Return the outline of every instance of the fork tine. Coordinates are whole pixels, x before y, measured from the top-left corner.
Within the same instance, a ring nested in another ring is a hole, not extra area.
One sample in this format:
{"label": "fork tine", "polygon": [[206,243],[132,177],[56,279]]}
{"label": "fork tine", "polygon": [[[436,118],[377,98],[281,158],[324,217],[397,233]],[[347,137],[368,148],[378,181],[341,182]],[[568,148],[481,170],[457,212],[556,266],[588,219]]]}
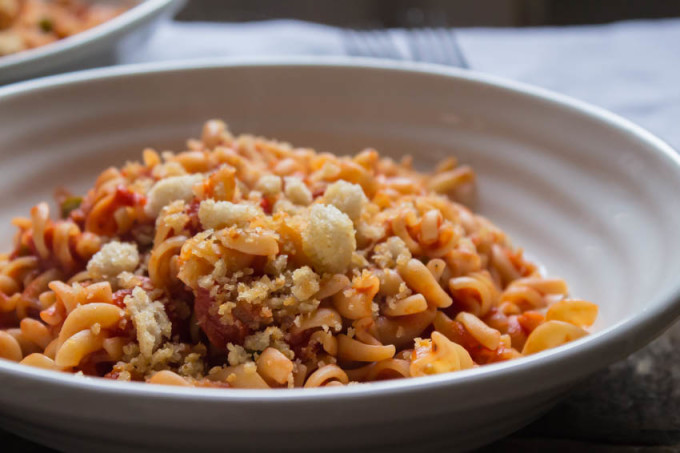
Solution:
{"label": "fork tine", "polygon": [[441,45],[440,41],[435,30],[431,28],[426,28],[422,33],[427,37],[426,41],[428,45],[433,56],[433,62],[440,64],[447,64],[447,57],[445,47]]}
{"label": "fork tine", "polygon": [[406,42],[409,55],[405,56],[395,42],[391,32],[387,30],[358,31],[353,29],[343,30],[342,36],[345,49],[349,55],[358,56],[393,59],[401,60],[405,58],[415,61],[463,67],[467,66],[452,31],[444,28],[428,28],[411,29],[406,32]]}
{"label": "fork tine", "polygon": [[415,61],[422,61],[422,55],[418,46],[415,35],[413,30],[407,30],[405,33],[406,40],[411,59]]}
{"label": "fork tine", "polygon": [[367,31],[362,33],[362,37],[364,38],[366,46],[371,49],[371,56],[385,58],[385,48],[380,32],[376,31]]}
{"label": "fork tine", "polygon": [[373,31],[371,34],[374,36],[376,43],[381,43],[382,45],[381,49],[383,53],[383,57],[394,59],[403,59],[399,52],[388,29],[383,31]]}
{"label": "fork tine", "polygon": [[346,54],[354,56],[359,53],[354,39],[352,30],[343,29],[341,32],[341,42]]}
{"label": "fork tine", "polygon": [[439,28],[435,28],[430,30],[433,37],[433,41],[437,43],[437,47],[442,57],[441,62],[443,64],[452,65],[456,63],[456,55],[451,51],[450,44],[447,38],[447,33],[445,29]]}
{"label": "fork tine", "polygon": [[434,41],[432,38],[430,30],[426,28],[419,29],[415,29],[411,31],[414,45],[416,50],[416,54],[414,57],[417,61],[429,63],[441,63],[438,48],[434,45]]}
{"label": "fork tine", "polygon": [[465,67],[465,61],[453,35],[451,30],[440,28],[431,28],[415,29],[408,31],[407,41],[409,45],[409,49],[413,60],[423,62],[456,66]]}
{"label": "fork tine", "polygon": [[345,40],[348,45],[348,52],[350,55],[357,56],[369,57],[373,56],[372,53],[372,46],[368,45],[366,41],[362,35],[358,31],[349,29],[346,33],[347,39]]}
{"label": "fork tine", "polygon": [[347,30],[343,32],[343,43],[348,54],[355,56],[362,56],[379,58],[403,59],[400,54],[389,33],[385,31],[365,31]]}
{"label": "fork tine", "polygon": [[342,31],[342,40],[346,51],[349,55],[356,56],[368,56],[369,51],[365,46],[363,40],[358,34],[358,32],[352,29],[347,29]]}
{"label": "fork tine", "polygon": [[427,38],[424,34],[422,29],[409,30],[410,38],[409,42],[413,51],[413,57],[415,61],[424,62],[428,62],[433,63],[433,56],[429,46],[427,42]]}
{"label": "fork tine", "polygon": [[442,41],[445,43],[449,57],[450,64],[464,68],[468,68],[469,67],[460,47],[457,39],[455,35],[455,31],[450,29],[440,28],[439,30],[442,37]]}
{"label": "fork tine", "polygon": [[436,63],[436,62],[431,50],[431,46],[428,44],[428,40],[427,36],[424,32],[424,29],[419,28],[411,31],[412,40],[414,44],[414,48],[416,49],[416,53],[414,57],[416,61],[430,63]]}

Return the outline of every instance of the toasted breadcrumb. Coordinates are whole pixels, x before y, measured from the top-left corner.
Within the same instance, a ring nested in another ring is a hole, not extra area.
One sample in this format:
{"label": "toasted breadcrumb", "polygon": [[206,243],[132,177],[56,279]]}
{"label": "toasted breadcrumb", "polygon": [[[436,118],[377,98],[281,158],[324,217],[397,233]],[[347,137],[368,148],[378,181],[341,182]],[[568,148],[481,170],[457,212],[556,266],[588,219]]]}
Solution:
{"label": "toasted breadcrumb", "polygon": [[380,224],[368,223],[369,222],[359,221],[357,227],[357,241],[361,243],[367,243],[376,242],[383,238],[386,234],[386,230],[384,226]]}
{"label": "toasted breadcrumb", "polygon": [[282,181],[280,176],[274,175],[263,175],[258,181],[255,187],[256,190],[260,191],[263,195],[268,196],[273,196],[277,195],[281,192],[282,188]]}
{"label": "toasted breadcrumb", "polygon": [[125,297],[124,301],[135,328],[140,350],[143,356],[150,357],[156,348],[160,346],[164,338],[169,338],[171,333],[172,326],[166,314],[164,305],[158,301],[152,301],[144,290],[140,287],[135,287],[130,295]]}
{"label": "toasted breadcrumb", "polygon": [[388,240],[375,246],[374,251],[373,260],[381,266],[385,268],[394,268],[400,263],[405,263],[413,256],[407,246],[401,238],[397,237],[390,237]]}
{"label": "toasted breadcrumb", "polygon": [[292,293],[298,300],[303,301],[312,297],[320,288],[319,283],[321,278],[312,269],[307,266],[304,266],[295,270],[292,275],[293,281]]}
{"label": "toasted breadcrumb", "polygon": [[201,174],[191,174],[193,175],[173,176],[162,179],[155,184],[148,193],[148,200],[145,209],[146,214],[152,217],[156,217],[164,207],[176,200],[182,200],[188,203],[194,197],[193,190],[194,184],[202,181],[203,177]]}
{"label": "toasted breadcrumb", "polygon": [[131,289],[142,284],[142,280],[139,276],[134,274],[126,271],[121,273],[117,277],[117,284],[119,288],[126,289]]}
{"label": "toasted breadcrumb", "polygon": [[227,360],[231,366],[236,366],[245,363],[251,359],[251,355],[245,350],[243,346],[230,343],[227,346],[228,353]]}
{"label": "toasted breadcrumb", "polygon": [[120,274],[124,272],[131,272],[135,270],[139,264],[140,259],[136,244],[132,243],[124,243],[116,241],[112,241],[104,245],[97,253],[93,255],[87,265],[87,270],[92,279],[114,280]]}
{"label": "toasted breadcrumb", "polygon": [[244,341],[244,347],[248,350],[261,352],[271,346],[275,347],[277,349],[281,348],[280,342],[284,339],[284,335],[280,328],[271,326],[262,331],[258,332],[246,337]]}
{"label": "toasted breadcrumb", "polygon": [[306,206],[312,202],[312,195],[308,188],[300,178],[294,177],[285,177],[285,187],[284,191],[289,200],[298,205]]}
{"label": "toasted breadcrumb", "polygon": [[186,207],[184,200],[176,200],[163,208],[161,212],[164,224],[171,228],[176,234],[181,232],[189,221],[189,216],[184,212]]}
{"label": "toasted breadcrumb", "polygon": [[287,199],[282,198],[275,202],[273,209],[273,213],[285,213],[293,216],[304,212],[304,208],[293,203]]}
{"label": "toasted breadcrumb", "polygon": [[367,200],[362,188],[359,185],[340,180],[328,186],[324,194],[323,199],[324,203],[332,205],[336,207],[354,221],[358,220],[361,215],[363,207]]}
{"label": "toasted breadcrumb", "polygon": [[201,202],[199,207],[198,216],[203,227],[207,229],[219,229],[234,226],[244,226],[259,214],[258,209],[251,205],[247,204],[236,204],[226,201],[216,201],[209,199]]}
{"label": "toasted breadcrumb", "polygon": [[305,253],[313,263],[316,272],[345,273],[351,262],[352,255],[356,248],[355,233],[353,224],[349,217],[334,206],[321,204],[316,204],[310,208],[308,224],[302,232],[302,245]]}

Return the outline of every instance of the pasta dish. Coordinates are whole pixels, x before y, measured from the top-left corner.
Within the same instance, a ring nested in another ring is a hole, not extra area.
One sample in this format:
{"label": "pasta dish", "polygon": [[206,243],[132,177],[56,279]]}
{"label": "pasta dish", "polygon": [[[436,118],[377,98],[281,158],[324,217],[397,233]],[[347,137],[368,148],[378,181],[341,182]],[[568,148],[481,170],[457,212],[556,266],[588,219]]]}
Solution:
{"label": "pasta dish", "polygon": [[39,47],[76,34],[107,21],[125,11],[125,7],[79,0],[0,0],[0,56],[16,53],[25,50]]}
{"label": "pasta dish", "polygon": [[14,219],[17,232],[11,253],[0,256],[0,357],[34,367],[111,379],[186,386],[237,388],[282,388],[333,386],[452,372],[519,358],[583,337],[598,315],[596,304],[570,297],[562,279],[545,277],[497,227],[464,205],[474,195],[475,173],[451,157],[430,173],[416,172],[409,157],[397,162],[369,148],[353,156],[342,157],[248,135],[233,136],[221,120],[205,123],[200,139],[189,140],[183,153],[145,149],[141,161],[105,170],[83,198],[58,190],[56,212],[43,202],[30,209],[30,217]]}

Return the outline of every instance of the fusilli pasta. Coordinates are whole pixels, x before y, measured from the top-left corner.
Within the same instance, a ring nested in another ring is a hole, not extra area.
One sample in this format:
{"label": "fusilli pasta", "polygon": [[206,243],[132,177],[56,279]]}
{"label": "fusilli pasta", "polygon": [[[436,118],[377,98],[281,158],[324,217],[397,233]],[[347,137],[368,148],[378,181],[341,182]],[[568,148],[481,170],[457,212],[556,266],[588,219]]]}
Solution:
{"label": "fusilli pasta", "polygon": [[121,2],[117,5],[105,2],[93,2],[78,0],[1,0],[0,5],[0,57],[6,55],[42,46],[76,34],[102,23],[125,11],[133,3],[127,2]]}
{"label": "fusilli pasta", "polygon": [[61,191],[56,195],[61,212],[53,217],[46,202],[33,207],[29,217],[14,220],[18,232],[11,253],[0,257],[0,357],[34,367],[108,378],[179,386],[272,388],[332,386],[458,371],[532,354],[582,337],[597,318],[597,305],[569,297],[564,280],[546,277],[513,246],[501,230],[463,205],[474,195],[475,173],[451,159],[441,164],[432,175],[413,171],[409,158],[397,163],[369,148],[353,157],[342,157],[251,136],[233,137],[223,122],[213,119],[204,126],[201,139],[188,140],[188,150],[177,154],[145,149],[142,161],[104,171],[83,199]]}

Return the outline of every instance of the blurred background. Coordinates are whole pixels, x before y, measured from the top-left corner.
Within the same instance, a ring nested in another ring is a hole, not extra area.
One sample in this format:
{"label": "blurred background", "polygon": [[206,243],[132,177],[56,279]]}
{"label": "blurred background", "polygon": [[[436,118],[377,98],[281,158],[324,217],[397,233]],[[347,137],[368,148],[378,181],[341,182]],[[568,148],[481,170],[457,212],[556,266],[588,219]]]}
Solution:
{"label": "blurred background", "polygon": [[376,28],[434,26],[468,27],[475,26],[519,27],[553,25],[596,24],[632,19],[672,17],[680,17],[680,1],[675,0],[452,0],[233,0],[189,0],[187,5],[177,18],[184,21],[221,21],[238,22],[284,18],[306,20],[330,25],[360,28]]}

